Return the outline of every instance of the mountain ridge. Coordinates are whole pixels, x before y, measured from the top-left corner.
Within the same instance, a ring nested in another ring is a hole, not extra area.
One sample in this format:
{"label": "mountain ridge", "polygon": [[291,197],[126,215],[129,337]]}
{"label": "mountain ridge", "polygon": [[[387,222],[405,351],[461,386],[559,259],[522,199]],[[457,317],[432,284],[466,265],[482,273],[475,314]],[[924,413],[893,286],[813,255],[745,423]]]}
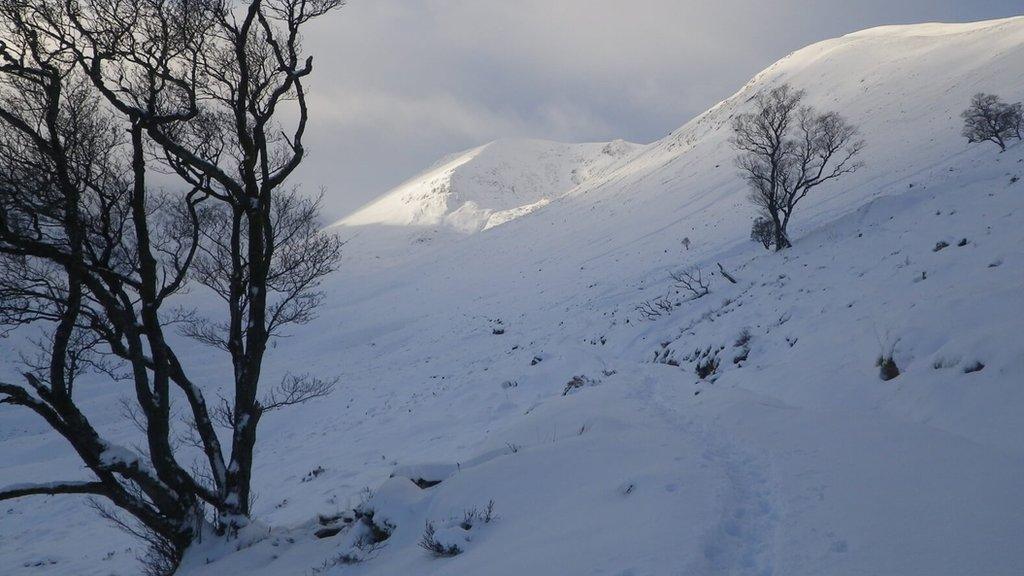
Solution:
{"label": "mountain ridge", "polygon": [[608,142],[575,144],[531,139],[501,139],[470,149],[445,156],[425,171],[403,183],[381,197],[332,225],[336,228],[372,225],[372,224],[447,228],[466,234],[483,231],[542,207],[552,200],[621,163],[642,146],[619,140]]}

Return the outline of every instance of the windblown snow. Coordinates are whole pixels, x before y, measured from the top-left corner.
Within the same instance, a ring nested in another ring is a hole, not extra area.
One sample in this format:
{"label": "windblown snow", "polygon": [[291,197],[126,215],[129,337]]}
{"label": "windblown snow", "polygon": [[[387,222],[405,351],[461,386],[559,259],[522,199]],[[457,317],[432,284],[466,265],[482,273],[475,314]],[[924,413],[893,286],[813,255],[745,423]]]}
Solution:
{"label": "windblown snow", "polygon": [[[1024,564],[1024,186],[1024,145],[1017,141],[1002,155],[994,145],[968,145],[960,135],[960,113],[979,90],[1024,100],[1024,18],[974,23],[880,27],[812,45],[771,65],[733,96],[651,145],[498,141],[448,158],[334,226],[351,239],[346,266],[332,279],[321,319],[280,341],[269,357],[267,383],[289,371],[341,376],[342,387],[316,404],[268,414],[263,423],[255,473],[257,522],[234,542],[206,541],[190,551],[181,575],[679,575],[1016,575]],[[809,104],[843,113],[868,142],[862,171],[815,190],[794,215],[792,250],[771,254],[747,239],[754,214],[733,164],[729,124],[758,91],[784,82],[806,90]],[[6,502],[0,513],[0,575],[135,575],[138,543],[118,534],[75,495]],[[0,478],[4,484],[86,479],[67,446],[28,413],[0,405]],[[118,385],[96,379],[85,407],[113,442],[136,446],[139,434],[120,414]],[[230,380],[229,367],[215,354],[196,347],[194,376],[214,398]],[[692,266],[710,278],[710,295],[688,301],[668,274]],[[2,375],[16,375],[18,340],[2,341]],[[890,350],[902,374],[882,382],[875,359]],[[660,296],[677,304],[652,320],[635,308]],[[439,558],[421,547],[429,522],[436,542],[461,553]],[[700,379],[695,368],[711,361],[716,370]],[[738,281],[724,280],[719,265]]]}

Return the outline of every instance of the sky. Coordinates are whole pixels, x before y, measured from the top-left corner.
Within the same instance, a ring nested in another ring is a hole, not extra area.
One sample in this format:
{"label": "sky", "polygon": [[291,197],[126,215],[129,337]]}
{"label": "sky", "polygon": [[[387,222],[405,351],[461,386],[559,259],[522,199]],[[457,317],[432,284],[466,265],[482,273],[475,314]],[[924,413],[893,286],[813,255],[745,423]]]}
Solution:
{"label": "sky", "polygon": [[1024,13],[1020,0],[563,0],[350,0],[346,6],[309,25],[304,44],[315,60],[315,73],[310,81],[312,125],[306,143],[311,152],[297,177],[305,191],[324,190],[324,216],[331,221],[352,212],[445,156],[500,138],[538,138],[574,142],[622,139],[643,143],[657,140],[739,89],[751,77],[786,54],[815,42],[877,25],[925,22],[960,22],[1005,17]]}

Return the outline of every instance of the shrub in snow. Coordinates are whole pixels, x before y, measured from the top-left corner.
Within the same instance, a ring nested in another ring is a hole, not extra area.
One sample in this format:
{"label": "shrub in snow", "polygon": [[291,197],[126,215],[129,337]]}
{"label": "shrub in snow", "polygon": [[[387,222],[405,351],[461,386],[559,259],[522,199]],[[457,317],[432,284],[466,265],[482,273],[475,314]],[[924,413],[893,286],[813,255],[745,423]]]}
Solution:
{"label": "shrub in snow", "polygon": [[735,365],[739,366],[740,364],[748,359],[750,351],[750,346],[749,344],[752,337],[749,329],[744,328],[737,337],[733,344],[734,348],[738,349],[732,360]]}
{"label": "shrub in snow", "polygon": [[351,552],[345,552],[325,560],[317,567],[311,569],[309,573],[316,575],[322,574],[329,571],[336,566],[343,566],[359,564],[365,560],[363,558]]}
{"label": "shrub in snow", "polygon": [[1022,103],[1007,104],[1002,102],[999,96],[991,94],[979,93],[972,98],[970,106],[961,115],[964,120],[962,135],[971,143],[983,142],[987,141],[992,142],[999,146],[1001,151],[1005,151],[1009,139],[1013,138],[1022,139],[1022,116],[1024,116]]}
{"label": "shrub in snow", "polygon": [[324,515],[317,515],[317,521],[322,527],[314,531],[314,536],[321,539],[335,536],[345,531],[351,535],[354,548],[364,552],[372,552],[381,546],[383,542],[389,539],[396,527],[385,520],[378,520],[376,512],[369,502],[373,495],[372,491],[365,489],[362,495],[362,502],[354,508],[338,514]]}
{"label": "shrub in snow", "polygon": [[420,547],[429,552],[436,557],[452,557],[462,553],[463,551],[459,545],[454,543],[446,543],[438,540],[436,529],[433,523],[428,520],[426,523],[424,533],[419,543]]}
{"label": "shrub in snow", "polygon": [[679,362],[674,357],[675,350],[669,347],[670,342],[663,342],[660,350],[655,350],[653,362],[679,367]]}
{"label": "shrub in snow", "polygon": [[389,539],[395,528],[386,522],[377,522],[374,517],[375,511],[370,509],[356,511],[356,518],[364,529],[364,534],[357,540],[356,547],[361,550],[368,551],[376,550],[383,542]]}
{"label": "shrub in snow", "polygon": [[710,378],[717,373],[721,363],[720,354],[726,347],[723,345],[715,347],[709,345],[707,347],[694,349],[694,351],[683,358],[686,361],[694,363],[694,368],[695,372],[700,379],[706,379]]}
{"label": "shrub in snow", "polygon": [[337,556],[324,562],[320,569],[325,569],[337,566],[352,565],[357,564],[363,561],[363,559],[351,553],[342,553]]}
{"label": "shrub in snow", "polygon": [[949,243],[944,241],[938,241],[933,249],[933,252],[937,252],[949,246]]}
{"label": "shrub in snow", "polygon": [[984,369],[985,365],[979,361],[974,361],[963,368],[964,373],[971,373],[978,372]]}
{"label": "shrub in snow", "polygon": [[592,386],[600,383],[600,380],[592,379],[584,375],[575,375],[565,386],[561,395],[566,396],[573,392],[586,386]]}
{"label": "shrub in snow", "polygon": [[503,321],[500,318],[498,319],[491,320],[492,330],[492,335],[500,335],[504,334],[506,329]]}
{"label": "shrub in snow", "polygon": [[494,508],[495,504],[493,499],[490,499],[486,507],[481,510],[475,507],[464,511],[463,519],[459,526],[465,530],[470,530],[479,523],[488,524],[495,519]]}
{"label": "shrub in snow", "polygon": [[666,296],[661,296],[644,302],[636,306],[635,310],[647,320],[654,320],[664,315],[670,315],[674,307],[672,301]]}
{"label": "shrub in snow", "polygon": [[876,365],[880,370],[879,375],[882,381],[888,381],[900,376],[900,371],[890,352],[888,355],[880,355],[876,361]]}
{"label": "shrub in snow", "polygon": [[775,233],[774,225],[771,219],[759,216],[753,221],[750,235],[750,239],[759,243],[766,249],[771,248]]}
{"label": "shrub in snow", "polygon": [[695,367],[695,371],[699,378],[705,379],[717,372],[720,362],[717,355],[712,355],[698,361]]}
{"label": "shrub in snow", "polygon": [[748,347],[742,347],[739,351],[733,358],[733,363],[739,366],[743,362],[747,360],[749,356],[750,350]]}
{"label": "shrub in snow", "polygon": [[488,524],[497,518],[494,512],[494,501],[490,500],[484,509],[472,508],[465,511],[461,520],[455,521],[449,521],[447,525],[439,530],[434,523],[428,520],[425,525],[425,530],[418,545],[436,557],[451,557],[463,553],[463,544],[471,539],[469,533],[480,524]]}
{"label": "shrub in snow", "polygon": [[317,466],[317,467],[311,470],[302,478],[300,482],[305,483],[310,482],[326,472],[325,468],[321,466]]}
{"label": "shrub in snow", "polygon": [[676,282],[675,289],[683,291],[689,295],[689,299],[694,300],[698,299],[710,293],[709,284],[709,280],[704,277],[700,268],[693,266],[677,272],[670,273],[670,277]]}

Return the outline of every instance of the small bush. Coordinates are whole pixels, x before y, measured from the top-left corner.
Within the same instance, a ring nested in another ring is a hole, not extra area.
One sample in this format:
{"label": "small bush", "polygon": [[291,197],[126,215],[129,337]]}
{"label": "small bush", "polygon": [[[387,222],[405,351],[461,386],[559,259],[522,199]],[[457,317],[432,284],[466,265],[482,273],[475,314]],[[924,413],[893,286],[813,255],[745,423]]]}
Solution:
{"label": "small bush", "polygon": [[305,483],[313,481],[321,475],[327,471],[323,466],[318,466],[308,472],[300,481],[301,483]]}
{"label": "small bush", "polygon": [[892,380],[900,375],[900,371],[892,356],[890,355],[880,355],[876,361],[876,365],[880,370],[879,375],[882,381],[887,381]]}
{"label": "small bush", "polygon": [[978,372],[984,369],[985,365],[979,361],[975,361],[971,363],[964,367],[963,372],[966,373],[971,373]]}
{"label": "small bush", "polygon": [[357,556],[351,553],[342,553],[333,559],[334,565],[352,565],[357,564],[362,562],[363,560]]}
{"label": "small bush", "polygon": [[675,306],[667,296],[660,296],[658,297],[641,303],[634,309],[638,312],[647,320],[654,320],[664,315],[670,315]]}
{"label": "small bush", "polygon": [[456,544],[443,544],[436,539],[436,530],[434,524],[428,520],[425,525],[425,529],[420,541],[419,546],[436,557],[453,557],[460,554],[464,551]]}
{"label": "small bush", "polygon": [[[396,526],[385,520],[375,518],[376,512],[369,503],[372,493],[369,489],[365,489],[363,502],[351,512],[352,523],[361,526],[364,532],[354,545],[359,550],[366,553],[370,553],[384,546],[386,541],[390,538],[396,528]],[[350,522],[345,518],[346,523]]]}
{"label": "small bush", "polygon": [[717,355],[711,355],[704,359],[698,361],[695,368],[696,373],[700,379],[705,379],[717,372],[720,362]]}
{"label": "small bush", "polygon": [[563,390],[562,396],[566,396],[586,386],[592,386],[600,383],[600,380],[592,379],[584,375],[577,375],[572,378],[565,386]]}
{"label": "small bush", "polygon": [[458,525],[464,530],[470,530],[479,523],[488,524],[497,517],[494,513],[494,500],[492,499],[482,511],[475,507],[464,511],[463,519]]}
{"label": "small bush", "polygon": [[675,287],[678,290],[683,290],[689,294],[691,300],[696,300],[710,294],[709,281],[704,277],[700,268],[694,266],[670,274],[671,278],[676,282]]}
{"label": "small bush", "polygon": [[364,561],[357,555],[347,552],[325,560],[324,560],[319,567],[312,568],[310,572],[315,575],[322,574],[337,566],[355,565]]}
{"label": "small bush", "polygon": [[733,363],[739,366],[741,362],[744,362],[748,359],[750,351],[749,347],[742,347],[739,351],[733,358]]}
{"label": "small bush", "polygon": [[750,239],[761,244],[766,249],[770,249],[772,245],[775,233],[774,224],[770,219],[759,216],[753,222],[750,235]]}

